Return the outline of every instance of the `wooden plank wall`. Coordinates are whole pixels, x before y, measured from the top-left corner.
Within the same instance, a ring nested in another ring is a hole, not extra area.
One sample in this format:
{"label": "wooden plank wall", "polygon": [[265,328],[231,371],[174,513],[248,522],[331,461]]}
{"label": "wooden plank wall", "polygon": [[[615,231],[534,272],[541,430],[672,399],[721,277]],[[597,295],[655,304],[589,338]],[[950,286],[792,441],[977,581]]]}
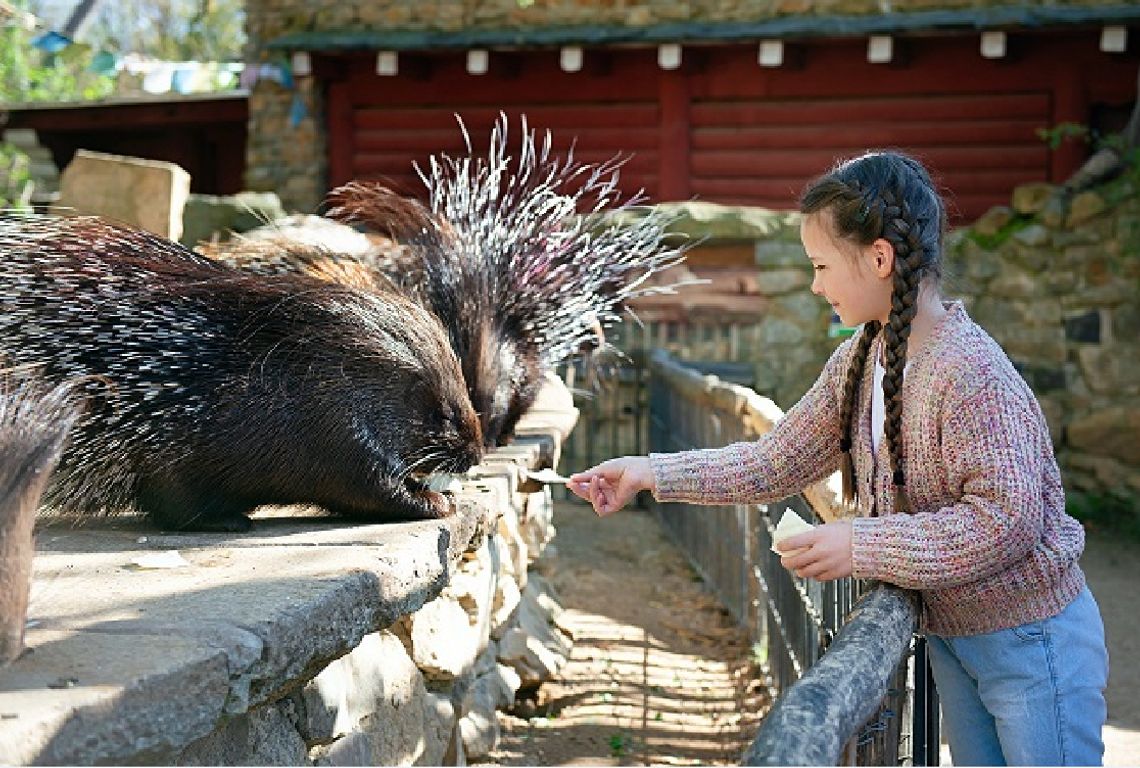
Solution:
{"label": "wooden plank wall", "polygon": [[485,151],[488,130],[501,109],[513,118],[526,114],[532,127],[553,132],[556,148],[565,149],[574,139],[578,158],[600,162],[620,152],[631,156],[621,175],[627,195],[643,188],[652,201],[693,199],[791,209],[803,184],[837,160],[873,147],[895,147],[913,153],[931,167],[950,202],[953,224],[967,223],[994,205],[1008,203],[1010,190],[1024,182],[1062,182],[1088,154],[1087,146],[1070,144],[1051,150],[1036,131],[1065,121],[1086,124],[1105,106],[1122,111],[1134,100],[1139,53],[1109,54],[1098,51],[1098,29],[1010,33],[1007,57],[993,61],[980,56],[976,33],[897,39],[891,64],[868,64],[865,39],[789,41],[783,67],[761,68],[753,45],[686,46],[680,70],[662,71],[652,48],[586,49],[584,70],[569,74],[559,70],[556,50],[491,51],[489,73],[468,75],[463,51],[401,54],[399,77],[378,77],[371,55],[339,59],[329,90],[331,184],[354,178],[386,178],[414,193],[422,188],[410,165],[436,152],[464,152],[455,114],[464,117],[479,152]]}

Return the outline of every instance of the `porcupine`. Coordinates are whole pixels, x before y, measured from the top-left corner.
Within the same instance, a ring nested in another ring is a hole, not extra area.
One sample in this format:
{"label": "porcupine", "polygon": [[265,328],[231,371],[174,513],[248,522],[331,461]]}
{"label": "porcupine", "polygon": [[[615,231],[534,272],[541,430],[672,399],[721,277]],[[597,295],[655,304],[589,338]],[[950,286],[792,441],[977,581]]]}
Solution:
{"label": "porcupine", "polygon": [[15,659],[22,652],[34,551],[33,534],[35,511],[47,480],[56,464],[68,433],[79,415],[80,408],[69,383],[50,387],[39,381],[0,369],[0,666]]}
{"label": "porcupine", "polygon": [[462,472],[481,458],[479,423],[464,389],[458,364],[437,317],[393,290],[359,291],[296,274],[263,278],[214,262],[160,237],[89,217],[18,216],[0,219],[0,281],[9,297],[0,313],[0,351],[15,363],[34,366],[50,381],[86,376],[87,412],[78,425],[43,500],[51,506],[77,511],[136,507],[165,528],[237,531],[249,529],[248,511],[263,504],[313,503],[338,514],[386,518],[427,518],[447,514],[442,497],[428,490],[412,473]]}
{"label": "porcupine", "polygon": [[599,164],[577,163],[571,153],[555,159],[549,132],[540,145],[523,120],[519,157],[513,172],[507,146],[507,118],[501,115],[491,134],[487,158],[472,158],[470,138],[463,127],[469,157],[434,156],[420,175],[428,190],[429,209],[376,182],[350,182],[329,193],[327,217],[389,237],[389,245],[346,251],[301,244],[286,234],[261,241],[235,240],[216,249],[214,255],[249,268],[271,271],[302,271],[364,287],[379,273],[388,275],[442,318],[463,365],[471,399],[480,413],[486,444],[502,442],[536,398],[542,374],[583,351],[605,346],[604,330],[615,323],[631,298],[674,290],[674,285],[650,285],[645,278],[682,262],[687,245],[667,245],[665,235],[669,217],[654,210],[599,226],[597,213],[632,211],[642,199],[636,195],[622,202],[618,188],[620,156]]}
{"label": "porcupine", "polygon": [[[463,247],[450,226],[419,203],[383,187],[363,185],[370,229],[383,235],[383,240],[367,240],[346,225],[325,218],[316,230],[274,225],[221,244],[201,244],[198,251],[214,259],[260,275],[302,274],[361,290],[399,290],[429,308],[445,323],[451,345],[460,360],[470,399],[480,417],[485,446],[496,445],[504,435],[503,426],[511,407],[525,387],[538,388],[538,354],[523,334],[509,330],[488,303],[492,296],[486,271],[456,270],[449,277],[434,274],[428,279],[424,272]],[[336,212],[341,212],[338,195],[344,194],[346,206],[357,186],[349,185],[334,191],[329,198]],[[313,242],[327,235],[343,244],[331,248]]]}

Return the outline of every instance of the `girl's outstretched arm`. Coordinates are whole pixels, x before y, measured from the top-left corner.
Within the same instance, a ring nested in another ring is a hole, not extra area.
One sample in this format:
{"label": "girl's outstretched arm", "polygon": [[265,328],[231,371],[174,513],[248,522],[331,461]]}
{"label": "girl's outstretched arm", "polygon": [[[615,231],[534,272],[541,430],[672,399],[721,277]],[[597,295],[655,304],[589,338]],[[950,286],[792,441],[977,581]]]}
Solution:
{"label": "girl's outstretched arm", "polygon": [[621,509],[641,490],[655,491],[656,486],[648,457],[637,456],[611,459],[585,471],[571,475],[567,487],[576,495],[590,502],[599,516],[606,516]]}

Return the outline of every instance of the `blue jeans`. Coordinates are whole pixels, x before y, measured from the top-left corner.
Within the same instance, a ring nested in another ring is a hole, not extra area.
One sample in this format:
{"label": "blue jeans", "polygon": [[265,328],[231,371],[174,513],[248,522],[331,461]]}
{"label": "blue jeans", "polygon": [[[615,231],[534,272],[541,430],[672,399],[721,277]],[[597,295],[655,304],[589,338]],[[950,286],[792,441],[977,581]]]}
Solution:
{"label": "blue jeans", "polygon": [[1092,594],[1087,588],[1059,614],[1046,620],[979,635],[952,637],[928,635],[929,657],[943,712],[943,727],[955,765],[978,766],[1021,765],[1102,765],[1104,749],[1101,730],[1106,718],[1106,704],[1103,692],[1107,684],[1108,662],[1102,619]]}

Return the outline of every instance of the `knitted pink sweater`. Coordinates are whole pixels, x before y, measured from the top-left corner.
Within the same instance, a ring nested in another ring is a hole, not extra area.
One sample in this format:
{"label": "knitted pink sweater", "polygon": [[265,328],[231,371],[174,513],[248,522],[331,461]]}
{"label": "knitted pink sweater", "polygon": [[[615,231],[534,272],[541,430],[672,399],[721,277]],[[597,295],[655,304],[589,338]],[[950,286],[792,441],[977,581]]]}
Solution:
{"label": "knitted pink sweater", "polygon": [[[903,384],[903,462],[913,514],[893,514],[886,440],[873,452],[870,420],[873,365],[865,365],[852,439],[859,500],[858,516],[852,520],[854,576],[881,580],[922,591],[922,630],[943,635],[977,634],[1040,620],[1058,614],[1084,587],[1084,576],[1077,562],[1085,544],[1082,526],[1064,512],[1064,494],[1046,423],[1035,397],[996,342],[955,302],[911,360]],[[816,383],[770,432],[754,442],[674,454],[650,454],[659,500],[714,504],[763,503],[782,499],[839,468],[839,418],[842,383],[853,350],[850,339],[834,352]],[[881,337],[872,345],[872,354],[879,354]]]}

